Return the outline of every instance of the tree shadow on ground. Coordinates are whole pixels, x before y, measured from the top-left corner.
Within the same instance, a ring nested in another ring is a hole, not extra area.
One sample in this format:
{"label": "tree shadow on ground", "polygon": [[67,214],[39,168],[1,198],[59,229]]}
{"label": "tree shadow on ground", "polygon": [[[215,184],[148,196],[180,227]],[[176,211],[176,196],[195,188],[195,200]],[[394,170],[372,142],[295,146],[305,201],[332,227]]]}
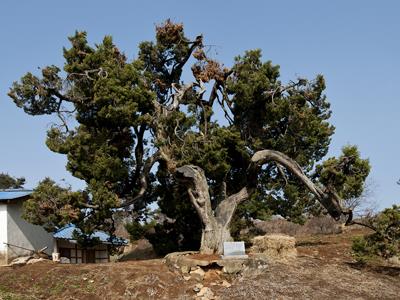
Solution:
{"label": "tree shadow on ground", "polygon": [[139,260],[146,260],[151,259],[160,258],[155,252],[151,244],[146,240],[140,240],[134,245],[130,247],[119,257],[118,261]]}
{"label": "tree shadow on ground", "polygon": [[393,266],[373,265],[369,265],[365,263],[355,262],[347,262],[346,264],[350,267],[354,269],[368,271],[377,273],[390,276],[400,276],[400,267]]}
{"label": "tree shadow on ground", "polygon": [[309,247],[316,246],[325,245],[329,244],[329,242],[321,241],[298,241],[300,242],[296,242],[296,247]]}

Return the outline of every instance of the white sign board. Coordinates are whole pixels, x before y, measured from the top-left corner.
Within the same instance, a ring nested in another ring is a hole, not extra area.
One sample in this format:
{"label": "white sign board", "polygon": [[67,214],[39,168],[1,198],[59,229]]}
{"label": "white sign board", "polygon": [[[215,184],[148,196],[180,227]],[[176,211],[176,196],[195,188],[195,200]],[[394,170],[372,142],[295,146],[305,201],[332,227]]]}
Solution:
{"label": "white sign board", "polygon": [[245,254],[245,245],[243,241],[239,241],[241,242],[224,242],[224,254],[222,257],[223,259],[236,258],[245,258],[249,257]]}

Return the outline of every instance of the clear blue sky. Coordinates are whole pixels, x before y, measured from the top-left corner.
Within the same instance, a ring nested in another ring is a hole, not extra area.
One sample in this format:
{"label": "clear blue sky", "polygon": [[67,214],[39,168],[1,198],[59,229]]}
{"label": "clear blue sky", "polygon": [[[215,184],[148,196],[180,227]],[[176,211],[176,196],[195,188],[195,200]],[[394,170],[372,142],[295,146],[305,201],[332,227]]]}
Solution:
{"label": "clear blue sky", "polygon": [[205,43],[214,45],[215,56],[226,65],[231,66],[234,56],[243,53],[245,49],[261,48],[265,59],[280,65],[284,82],[302,75],[311,78],[320,73],[325,76],[327,83],[327,95],[332,105],[333,114],[332,121],[336,128],[336,133],[333,139],[330,155],[338,155],[342,146],[350,143],[359,145],[362,155],[370,158],[372,166],[371,178],[376,184],[375,196],[381,208],[400,202],[400,186],[395,184],[400,176],[400,101],[397,89],[400,85],[400,1],[255,1],[249,0],[241,1],[89,1],[76,0],[62,1],[0,0],[0,171],[16,176],[26,176],[28,187],[33,187],[47,175],[58,181],[63,178],[77,189],[84,185],[65,171],[65,157],[49,151],[44,144],[46,131],[53,119],[49,117],[32,117],[25,114],[13,104],[6,94],[12,82],[18,79],[26,72],[51,64],[62,66],[62,46],[68,46],[67,36],[72,34],[76,29],[88,31],[90,42],[99,42],[105,34],[111,34],[119,48],[131,58],[136,56],[138,42],[153,39],[154,25],[168,18],[184,23],[187,35],[194,37],[201,32],[205,35]]}

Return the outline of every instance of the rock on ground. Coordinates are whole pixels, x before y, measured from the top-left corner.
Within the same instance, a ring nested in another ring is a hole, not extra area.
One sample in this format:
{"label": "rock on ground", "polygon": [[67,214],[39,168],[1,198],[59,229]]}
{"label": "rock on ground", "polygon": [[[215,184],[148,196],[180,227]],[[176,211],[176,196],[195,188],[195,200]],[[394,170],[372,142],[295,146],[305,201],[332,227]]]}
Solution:
{"label": "rock on ground", "polygon": [[206,287],[202,287],[198,293],[195,295],[199,298],[198,299],[206,300],[210,299],[214,299],[214,294],[210,288]]}
{"label": "rock on ground", "polygon": [[42,258],[33,258],[29,260],[28,260],[27,264],[30,265],[28,264],[33,264],[44,261],[49,261],[48,259]]}
{"label": "rock on ground", "polygon": [[389,257],[388,262],[394,265],[395,266],[399,267],[400,265],[400,257],[398,256],[394,256],[390,258]]}
{"label": "rock on ground", "polygon": [[28,261],[34,257],[30,256],[22,256],[24,257],[19,257],[13,260],[10,264],[10,265],[15,266],[21,266],[27,264]]}
{"label": "rock on ground", "polygon": [[66,257],[61,257],[59,262],[62,264],[70,264],[70,259]]}
{"label": "rock on ground", "polygon": [[204,277],[205,273],[200,267],[196,267],[198,268],[193,268],[193,270],[191,270],[189,274],[190,274],[191,277],[198,281],[202,281]]}
{"label": "rock on ground", "polygon": [[10,264],[12,266],[21,266],[33,264],[43,261],[51,261],[48,259],[39,257],[29,256],[22,256],[24,257],[19,257],[13,260]]}

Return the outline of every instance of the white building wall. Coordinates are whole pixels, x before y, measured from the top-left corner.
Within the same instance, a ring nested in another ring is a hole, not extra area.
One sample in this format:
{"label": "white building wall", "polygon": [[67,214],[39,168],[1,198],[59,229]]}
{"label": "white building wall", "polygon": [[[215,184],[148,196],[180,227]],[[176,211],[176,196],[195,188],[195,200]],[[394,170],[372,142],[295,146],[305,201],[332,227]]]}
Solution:
{"label": "white building wall", "polygon": [[7,260],[10,261],[14,258],[20,256],[27,255],[31,252],[14,246],[17,246],[33,250],[38,250],[47,246],[48,247],[45,252],[50,255],[53,251],[53,238],[52,234],[47,232],[40,226],[34,225],[27,222],[21,218],[23,201],[13,201],[7,204],[7,238],[8,242],[7,255]]}
{"label": "white building wall", "polygon": [[0,204],[0,264],[5,264],[6,262],[6,253],[7,247],[6,243],[8,242],[7,237],[7,205],[5,204]]}

